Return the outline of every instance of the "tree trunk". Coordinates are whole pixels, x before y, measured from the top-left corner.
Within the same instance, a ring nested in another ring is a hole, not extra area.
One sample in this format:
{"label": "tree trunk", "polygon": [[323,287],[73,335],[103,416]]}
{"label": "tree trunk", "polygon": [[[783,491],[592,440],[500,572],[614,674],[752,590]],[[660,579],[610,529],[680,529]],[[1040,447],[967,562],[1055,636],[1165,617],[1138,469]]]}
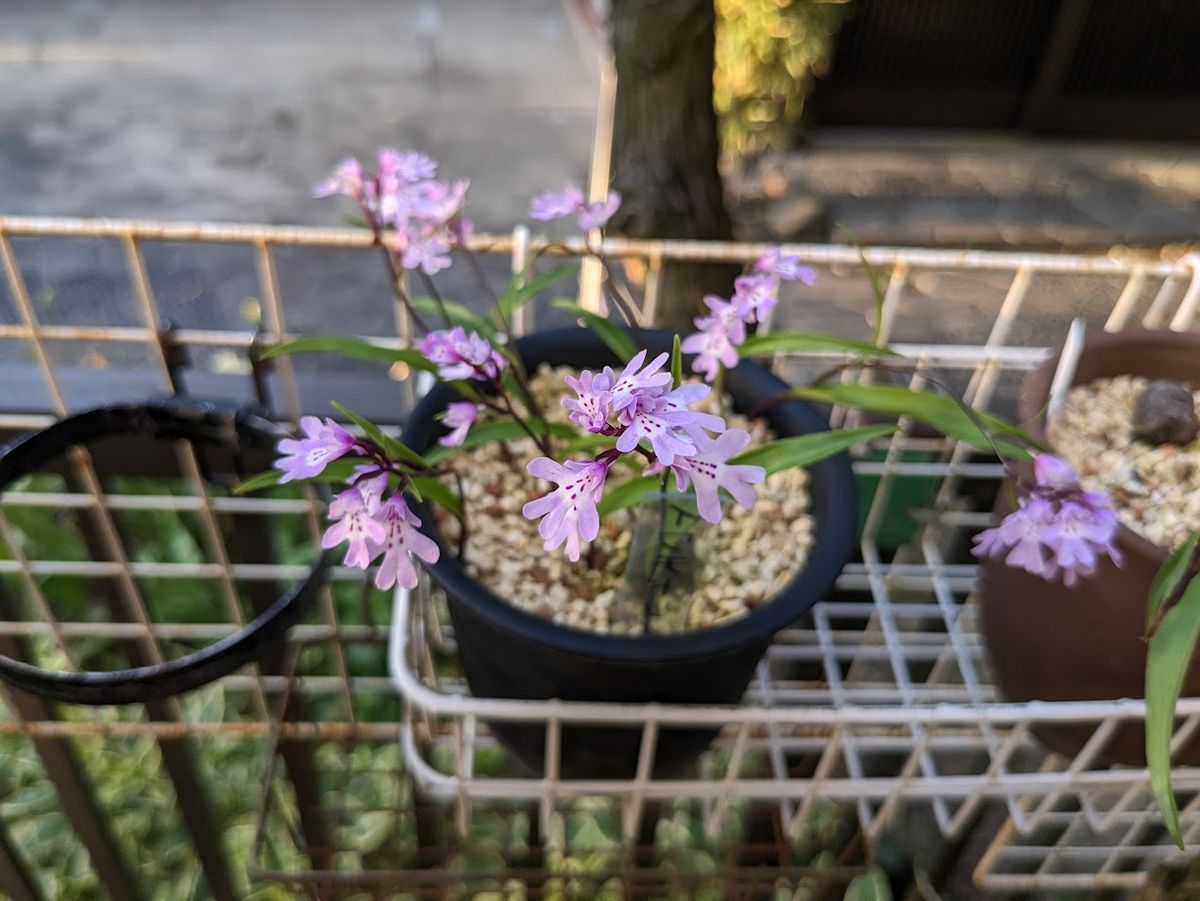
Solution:
{"label": "tree trunk", "polygon": [[[715,19],[713,0],[611,0],[611,30],[617,82],[614,116],[613,181],[624,199],[621,210],[612,229],[632,237],[730,240],[732,229],[718,166],[718,140],[713,98]],[[663,265],[657,324],[685,331],[692,330],[692,319],[703,309],[701,299],[706,292],[728,296],[739,268],[728,264],[672,263]]]}

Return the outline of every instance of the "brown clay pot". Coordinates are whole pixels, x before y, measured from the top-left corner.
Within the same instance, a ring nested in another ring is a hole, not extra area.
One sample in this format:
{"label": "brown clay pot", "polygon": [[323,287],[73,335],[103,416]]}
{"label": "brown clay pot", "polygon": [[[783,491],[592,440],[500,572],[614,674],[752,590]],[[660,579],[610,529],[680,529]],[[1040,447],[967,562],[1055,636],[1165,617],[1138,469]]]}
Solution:
{"label": "brown clay pot", "polygon": [[[1167,555],[1165,550],[1121,525],[1116,540],[1125,562],[1121,568],[1106,560],[1095,575],[1070,590],[991,560],[985,564],[982,615],[983,635],[1002,697],[1011,702],[1107,700],[1144,697],[1145,643],[1142,639],[1146,601],[1152,579]],[[1139,329],[1088,336],[1072,384],[1083,384],[1098,378],[1126,375],[1176,379],[1200,386],[1200,335]],[[1057,357],[1030,373],[1021,386],[1018,417],[1036,437],[1044,439],[1044,409],[1058,361]],[[1117,729],[1101,757],[1105,763],[1145,766],[1144,731],[1138,722]],[[1034,733],[1051,750],[1073,757],[1092,734],[1095,724],[1076,726],[1039,726]],[[1194,661],[1184,687],[1183,696],[1200,696],[1200,669]],[[1200,742],[1192,742],[1176,762],[1200,765]],[[996,512],[1009,512],[1003,491]]]}

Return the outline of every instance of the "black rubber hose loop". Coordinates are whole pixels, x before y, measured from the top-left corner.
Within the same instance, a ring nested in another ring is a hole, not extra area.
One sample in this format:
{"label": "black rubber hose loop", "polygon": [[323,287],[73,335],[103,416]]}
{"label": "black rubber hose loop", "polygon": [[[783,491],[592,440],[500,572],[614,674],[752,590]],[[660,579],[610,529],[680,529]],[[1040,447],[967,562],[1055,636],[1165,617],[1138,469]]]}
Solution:
{"label": "black rubber hose loop", "polygon": [[[277,643],[300,618],[323,582],[332,557],[325,551],[317,560],[306,577],[240,630],[196,652],[161,664],[108,672],[53,672],[0,655],[0,680],[29,693],[62,702],[89,705],[142,703],[188,692],[212,682],[260,658],[265,649]],[[267,450],[286,434],[278,425],[248,409],[184,397],[139,404],[105,406],[69,416],[40,431],[27,433],[0,447],[0,494],[19,478],[37,470],[75,446],[111,436],[141,436],[163,441],[183,439],[202,445]]]}

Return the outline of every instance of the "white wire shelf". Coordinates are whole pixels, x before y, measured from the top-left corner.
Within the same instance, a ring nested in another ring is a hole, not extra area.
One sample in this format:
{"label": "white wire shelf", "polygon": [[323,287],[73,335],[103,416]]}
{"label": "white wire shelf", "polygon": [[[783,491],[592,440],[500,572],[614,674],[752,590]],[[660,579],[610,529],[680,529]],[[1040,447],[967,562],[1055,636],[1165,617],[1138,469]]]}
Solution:
{"label": "white wire shelf", "polygon": [[[363,721],[354,715],[354,699],[390,691],[384,671],[351,675],[345,647],[384,641],[386,621],[345,622],[331,594],[362,574],[335,566],[316,618],[292,631],[290,646],[327,650],[332,668],[318,673],[243,673],[225,680],[229,691],[254,698],[256,713],[238,722],[61,720],[0,722],[0,731],[34,735],[81,735],[150,732],[163,736],[255,735],[350,742],[400,738],[406,767],[428,792],[449,801],[463,825],[474,808],[511,801],[535,802],[544,821],[571,798],[594,794],[620,799],[625,836],[635,834],[644,807],[662,799],[699,800],[711,834],[744,803],[775,803],[789,834],[795,834],[818,801],[852,804],[868,839],[878,838],[904,807],[925,806],[945,836],[960,837],[983,809],[1001,808],[1008,819],[974,874],[979,888],[1007,892],[1137,887],[1152,867],[1182,860],[1159,826],[1144,770],[1103,765],[1103,744],[1119,725],[1145,715],[1141,701],[1005,704],[991,682],[975,610],[976,568],[962,552],[967,534],[983,526],[1001,468],[958,444],[914,431],[904,422],[900,431],[856,459],[855,470],[870,491],[858,561],[846,567],[830,597],[777,638],[741,706],[727,708],[528,702],[470,697],[452,665],[453,635],[427,588],[394,596],[389,675],[406,700],[404,714],[388,721]],[[0,412],[0,430],[36,428],[76,408],[70,378],[85,354],[134,347],[144,355],[123,384],[137,385],[138,399],[171,388],[170,366],[162,341],[167,315],[153,253],[163,243],[198,255],[210,244],[241,251],[249,277],[228,290],[230,303],[251,292],[261,309],[261,330],[232,319],[186,319],[170,332],[173,343],[200,353],[235,353],[304,332],[317,288],[291,276],[297,252],[360,254],[362,267],[373,266],[369,236],[358,230],[193,223],[0,217],[0,348],[18,346],[43,397]],[[934,368],[961,382],[966,400],[976,409],[1004,409],[1023,374],[1038,365],[1080,314],[1097,330],[1135,325],[1192,329],[1200,299],[1198,260],[867,247],[864,255],[884,275],[883,337],[915,364],[911,384],[919,387]],[[238,498],[211,495],[185,455],[181,463],[194,489],[187,495],[147,494],[98,484],[85,469],[71,490],[10,492],[2,497],[1,530],[16,511],[42,508],[117,516],[141,510],[174,511],[213,524],[228,516],[299,517],[315,535],[322,509],[314,499]],[[145,613],[137,588],[147,579],[196,580],[217,585],[228,597],[256,583],[294,580],[308,571],[297,563],[237,561],[220,547],[220,528],[203,562],[153,562],[122,553],[89,560],[15,554],[0,560],[0,576],[35,586],[54,576],[119,580]],[[870,291],[855,247],[790,246],[822,272],[816,288],[789,286],[767,329],[836,327],[860,335],[871,312]],[[112,317],[46,308],[30,285],[67,241],[107,247],[127,281],[129,308]],[[562,729],[598,721],[642,730],[643,750],[637,771],[625,780],[571,780],[558,775]],[[671,260],[751,261],[764,245],[608,239],[607,252],[643,263],[647,320],[657,308],[662,265]],[[498,748],[486,721],[516,720],[545,727],[547,768],[526,777],[477,766],[478,755]],[[696,775],[653,778],[651,748],[670,730],[710,723],[723,731]],[[143,624],[76,621],[49,616],[0,623],[0,634],[49,641],[143,636]],[[584,244],[572,239],[551,246],[518,229],[511,235],[476,235],[473,247],[505,271],[521,270],[532,253],[580,254]],[[284,358],[270,378],[282,417],[294,421],[306,411],[301,363]],[[281,693],[342,701],[339,712],[306,722],[272,722],[268,711]],[[1092,741],[1072,760],[1046,753],[1035,739],[1038,727],[1069,723],[1092,728]],[[226,623],[147,622],[155,642],[219,638],[239,627],[233,609]],[[1175,775],[1189,844],[1200,840],[1200,769],[1179,768]],[[410,340],[409,324],[399,310],[386,325],[357,333],[399,347]],[[1200,700],[1184,700],[1177,747],[1200,725]],[[781,372],[828,367],[829,356],[777,358]],[[547,312],[539,303],[520,322],[529,331]],[[856,424],[856,414],[835,409],[833,424]],[[411,401],[410,383],[392,386],[400,399]],[[906,534],[889,538],[898,512]],[[904,499],[911,485],[923,486],[919,499]]]}

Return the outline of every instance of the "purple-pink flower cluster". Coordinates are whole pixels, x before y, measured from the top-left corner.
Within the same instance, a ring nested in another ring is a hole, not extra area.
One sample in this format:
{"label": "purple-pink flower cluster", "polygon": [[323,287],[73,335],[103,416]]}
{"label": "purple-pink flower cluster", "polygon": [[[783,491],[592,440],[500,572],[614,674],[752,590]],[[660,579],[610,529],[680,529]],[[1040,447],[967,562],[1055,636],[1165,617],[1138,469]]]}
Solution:
{"label": "purple-pink flower cluster", "polygon": [[[397,584],[408,589],[416,586],[417,578],[413,555],[429,563],[437,562],[440,550],[436,543],[418,531],[420,520],[409,509],[401,491],[388,496],[389,472],[376,462],[357,465],[347,481],[348,487],[334,498],[328,510],[332,524],[322,536],[322,547],[328,549],[344,543],[348,546],[344,561],[347,566],[366,569],[377,559],[383,557],[374,582],[381,590]],[[309,416],[300,420],[304,439],[282,439],[277,446],[280,457],[273,466],[282,472],[279,482],[319,477],[330,463],[348,454],[365,455],[370,448],[332,420]]]}
{"label": "purple-pink flower cluster", "polygon": [[413,556],[431,564],[439,559],[440,549],[437,543],[419,531],[420,519],[409,509],[403,494],[396,493],[385,499],[373,490],[375,482],[369,479],[350,486],[336,496],[329,506],[329,516],[333,523],[322,536],[322,548],[329,549],[345,543],[347,547],[344,564],[351,567],[366,569],[377,559],[382,558],[374,580],[376,586],[383,591],[396,585],[410,589],[416,586],[418,578]]}
{"label": "purple-pink flower cluster", "polygon": [[448,329],[429,332],[420,342],[419,349],[424,356],[437,366],[439,375],[446,380],[463,380],[494,381],[507,364],[505,358],[487,339],[472,331],[469,335],[461,325]]}
{"label": "purple-pink flower cluster", "polygon": [[1083,489],[1074,470],[1065,460],[1044,452],[1034,459],[1035,485],[1022,491],[1016,510],[1008,515],[995,527],[980,532],[975,538],[974,555],[1004,560],[1007,565],[1018,568],[1051,582],[1061,577],[1065,586],[1072,587],[1082,578],[1093,576],[1100,558],[1107,556],[1120,566],[1121,557],[1115,542],[1118,519],[1107,494]]}
{"label": "purple-pink flower cluster", "polygon": [[283,472],[279,480],[280,484],[299,479],[309,479],[321,474],[328,464],[350,453],[362,453],[356,440],[346,429],[330,419],[323,419],[313,416],[304,416],[299,422],[305,437],[301,439],[282,439],[276,447],[281,455],[273,467]]}
{"label": "purple-pink flower cluster", "polygon": [[726,461],[745,448],[750,436],[742,430],[727,430],[722,417],[689,408],[709,395],[709,386],[689,383],[672,389],[672,376],[663,369],[670,355],[662,353],[647,364],[644,349],[631,359],[620,375],[608,366],[597,374],[585,369],[578,377],[567,376],[565,380],[577,395],[563,400],[570,419],[590,433],[616,437],[615,446],[589,461],[567,461],[561,464],[542,456],[528,464],[530,474],[557,483],[555,491],[525,505],[523,513],[529,519],[541,518],[539,530],[548,551],[565,544],[569,559],[579,560],[581,541],[593,541],[598,531],[597,503],[601,500],[609,467],[619,456],[639,451],[649,460],[646,475],[672,471],[680,492],[694,485],[700,516],[713,523],[721,519],[719,488],[724,488],[746,509],[753,505],[755,494],[752,485],[766,478],[762,467],[730,464]]}
{"label": "purple-pink flower cluster", "polygon": [[549,221],[574,215],[580,228],[586,231],[604,227],[620,206],[621,198],[617,192],[611,190],[605,199],[588,204],[582,190],[577,186],[571,185],[561,191],[548,191],[536,196],[531,203],[529,214],[531,218],[541,221]]}
{"label": "purple-pink flower cluster", "polygon": [[758,258],[751,268],[751,272],[736,279],[734,293],[729,301],[711,294],[703,299],[710,313],[694,320],[698,331],[683,340],[682,351],[696,356],[692,368],[710,382],[714,381],[722,367],[731,368],[738,363],[738,347],[746,340],[746,325],[761,322],[776,305],[781,282],[798,280],[810,285],[815,284],[816,272],[813,268],[802,265],[798,256],[785,254],[777,247]]}
{"label": "purple-pink flower cluster", "polygon": [[466,181],[446,182],[435,179],[437,164],[427,156],[413,151],[402,152],[387,147],[379,151],[376,171],[367,173],[360,161],[353,157],[343,160],[328,178],[314,187],[314,196],[323,197],[338,194],[350,197],[358,202],[373,228],[389,226],[394,229],[396,256],[403,268],[412,270],[419,269],[430,275],[450,266],[450,250],[470,233],[471,224],[461,216],[468,186]]}
{"label": "purple-pink flower cluster", "polygon": [[449,403],[442,419],[444,425],[451,430],[448,434],[439,439],[439,444],[446,447],[458,447],[463,445],[468,432],[478,416],[480,405],[469,401]]}

